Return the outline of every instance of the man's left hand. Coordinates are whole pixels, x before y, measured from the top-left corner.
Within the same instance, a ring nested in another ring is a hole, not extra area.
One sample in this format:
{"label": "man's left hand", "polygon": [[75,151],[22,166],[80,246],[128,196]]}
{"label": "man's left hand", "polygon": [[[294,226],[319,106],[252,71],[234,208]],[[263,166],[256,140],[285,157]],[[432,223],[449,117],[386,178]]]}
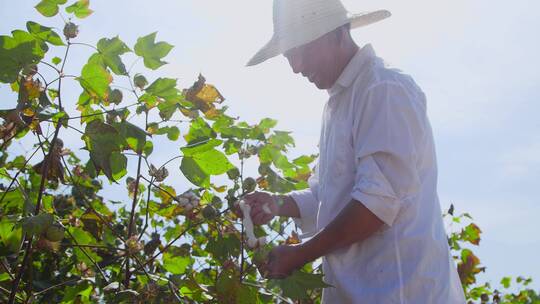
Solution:
{"label": "man's left hand", "polygon": [[268,259],[267,263],[264,268],[266,278],[273,279],[282,279],[290,275],[293,271],[302,267],[306,262],[301,246],[295,245],[280,245],[272,249],[268,255]]}

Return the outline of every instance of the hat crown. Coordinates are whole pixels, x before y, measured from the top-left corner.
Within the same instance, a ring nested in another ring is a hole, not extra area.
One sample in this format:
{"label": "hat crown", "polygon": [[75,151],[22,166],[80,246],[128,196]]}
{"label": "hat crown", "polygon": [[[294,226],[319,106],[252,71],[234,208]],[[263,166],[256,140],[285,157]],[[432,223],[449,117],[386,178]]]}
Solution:
{"label": "hat crown", "polygon": [[337,0],[274,0],[273,7],[273,17],[274,33],[278,35],[282,34],[293,29],[303,30],[301,28],[325,18],[332,17],[337,19],[346,20],[348,13],[341,1]]}
{"label": "hat crown", "polygon": [[248,61],[247,66],[255,65],[275,56],[282,54],[288,50],[310,42],[345,24],[350,24],[351,29],[365,26],[376,22],[391,16],[390,12],[384,10],[380,10],[355,14],[349,14],[340,0],[274,0],[273,5],[273,18],[274,32],[272,37],[263,48],[262,48]]}

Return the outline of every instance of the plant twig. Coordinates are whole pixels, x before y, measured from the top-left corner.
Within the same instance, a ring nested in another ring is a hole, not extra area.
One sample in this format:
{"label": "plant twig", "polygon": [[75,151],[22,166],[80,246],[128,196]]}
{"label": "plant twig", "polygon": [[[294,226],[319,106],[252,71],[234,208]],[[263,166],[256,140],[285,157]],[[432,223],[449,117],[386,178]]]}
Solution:
{"label": "plant twig", "polygon": [[51,290],[65,285],[79,281],[78,277],[77,279],[74,279],[59,283],[59,284],[54,285],[42,290],[37,292],[33,294],[33,296],[37,296],[41,294],[45,293]]}
{"label": "plant twig", "polygon": [[79,250],[87,257],[100,273],[107,284],[108,284],[108,279],[106,275],[99,265],[98,265],[86,251],[83,247],[84,246],[79,246],[79,245],[75,238],[71,233],[69,230],[65,230],[68,234],[77,247],[79,247]]}
{"label": "plant twig", "polygon": [[25,162],[22,167],[15,175],[12,179],[9,185],[6,189],[6,191],[5,191],[0,199],[0,204],[1,204],[9,191],[15,182],[20,173],[21,173],[28,163],[33,157],[40,149],[40,147],[38,147],[30,156]]}

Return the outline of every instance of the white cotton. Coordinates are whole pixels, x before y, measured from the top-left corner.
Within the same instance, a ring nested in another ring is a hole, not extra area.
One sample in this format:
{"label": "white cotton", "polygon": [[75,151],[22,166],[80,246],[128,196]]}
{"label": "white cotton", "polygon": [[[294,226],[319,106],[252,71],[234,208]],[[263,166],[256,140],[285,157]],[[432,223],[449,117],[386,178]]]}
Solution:
{"label": "white cotton", "polygon": [[260,245],[261,246],[266,244],[266,238],[262,237],[258,239],[257,238],[254,233],[254,229],[253,222],[251,218],[251,209],[250,205],[243,200],[241,200],[238,204],[243,214],[244,227],[247,238],[247,245],[251,248],[255,248]]}

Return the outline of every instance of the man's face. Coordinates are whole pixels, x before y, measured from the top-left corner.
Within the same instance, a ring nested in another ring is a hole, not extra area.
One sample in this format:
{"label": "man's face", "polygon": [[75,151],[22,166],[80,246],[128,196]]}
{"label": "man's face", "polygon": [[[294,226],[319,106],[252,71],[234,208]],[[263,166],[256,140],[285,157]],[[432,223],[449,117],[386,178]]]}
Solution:
{"label": "man's face", "polygon": [[340,75],[336,62],[337,52],[339,46],[336,32],[331,32],[311,42],[287,51],[284,54],[288,61],[294,73],[300,73],[320,89],[330,89]]}

